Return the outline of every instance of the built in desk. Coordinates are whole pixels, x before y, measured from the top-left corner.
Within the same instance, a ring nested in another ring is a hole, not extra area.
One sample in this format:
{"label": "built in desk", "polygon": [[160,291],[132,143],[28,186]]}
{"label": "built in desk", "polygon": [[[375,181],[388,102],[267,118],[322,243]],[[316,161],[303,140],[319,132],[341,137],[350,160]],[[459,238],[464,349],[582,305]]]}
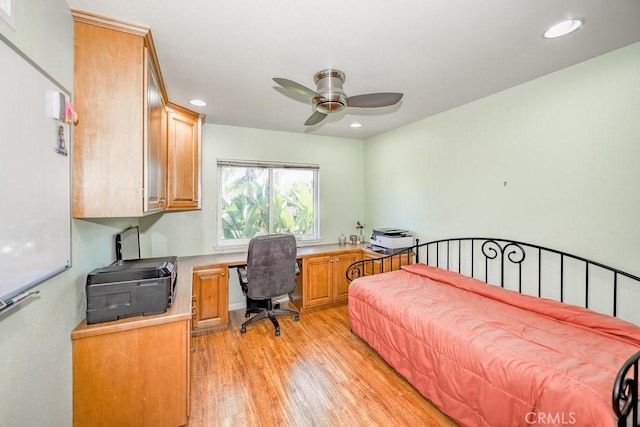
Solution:
{"label": "built in desk", "polygon": [[124,425],[147,426],[179,426],[187,424],[190,408],[190,364],[192,319],[191,304],[191,288],[177,286],[173,304],[165,313],[154,315],[133,317],[114,321],[88,325],[84,319],[72,332],[73,374],[73,426],[109,426]]}
{"label": "built in desk", "polygon": [[[347,298],[348,283],[345,277],[346,268],[353,262],[362,259],[363,252],[378,257],[382,255],[367,250],[366,244],[354,245],[325,244],[297,248],[297,257],[301,264],[301,273],[298,277],[295,291],[291,295],[291,302],[301,311],[334,303],[344,302]],[[196,334],[221,325],[226,325],[228,320],[228,288],[234,284],[229,284],[229,269],[245,264],[247,252],[184,257],[178,259],[178,286],[192,288],[193,328]]]}
{"label": "built in desk", "polygon": [[[229,269],[246,263],[246,252],[180,257],[177,263],[177,281],[174,302],[167,312],[155,315],[135,317],[89,325],[84,320],[72,331],[73,363],[73,424],[77,426],[124,425],[149,426],[178,426],[187,424],[190,408],[190,361],[192,333],[226,325],[228,316]],[[347,302],[348,284],[345,275],[346,269],[351,263],[364,258],[378,258],[383,255],[368,250],[365,245],[350,245],[330,244],[297,248],[297,255],[302,267],[291,302],[301,311]]]}

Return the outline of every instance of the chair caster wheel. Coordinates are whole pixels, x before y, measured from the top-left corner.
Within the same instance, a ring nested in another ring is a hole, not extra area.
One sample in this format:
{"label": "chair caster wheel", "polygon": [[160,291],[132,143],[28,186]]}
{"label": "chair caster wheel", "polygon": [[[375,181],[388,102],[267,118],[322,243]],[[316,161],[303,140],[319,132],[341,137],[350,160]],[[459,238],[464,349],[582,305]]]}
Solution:
{"label": "chair caster wheel", "polygon": [[246,318],[250,317],[250,313],[248,312],[245,313],[245,318]]}
{"label": "chair caster wheel", "polygon": [[275,332],[275,336],[280,336],[280,331],[278,328]]}
{"label": "chair caster wheel", "polygon": [[280,309],[280,304],[281,303],[277,302],[273,305],[273,309]]}
{"label": "chair caster wheel", "polygon": [[297,315],[293,317],[295,318],[294,319],[295,321],[299,321],[300,319],[301,318]]}
{"label": "chair caster wheel", "polygon": [[241,327],[241,328],[240,332],[242,333],[246,333],[246,327]]}

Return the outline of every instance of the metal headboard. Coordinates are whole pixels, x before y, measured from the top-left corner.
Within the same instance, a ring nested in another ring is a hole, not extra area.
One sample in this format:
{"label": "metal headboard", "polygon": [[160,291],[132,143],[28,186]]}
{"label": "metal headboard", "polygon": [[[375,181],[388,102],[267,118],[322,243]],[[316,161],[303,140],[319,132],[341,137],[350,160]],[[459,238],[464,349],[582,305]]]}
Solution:
{"label": "metal headboard", "polygon": [[[349,281],[374,271],[378,273],[396,269],[408,259],[460,273],[496,285],[522,293],[548,298],[592,309],[614,316],[619,316],[621,282],[624,281],[624,291],[640,292],[640,278],[631,274],[579,256],[533,244],[498,238],[478,238],[474,237],[437,240],[421,244],[417,239],[416,244],[395,254],[357,261],[347,268],[346,276]],[[599,290],[609,287],[612,291],[604,299],[599,297],[593,302],[592,293],[594,286]],[[632,316],[637,310],[627,301]],[[640,316],[636,319],[626,319],[640,324]]]}

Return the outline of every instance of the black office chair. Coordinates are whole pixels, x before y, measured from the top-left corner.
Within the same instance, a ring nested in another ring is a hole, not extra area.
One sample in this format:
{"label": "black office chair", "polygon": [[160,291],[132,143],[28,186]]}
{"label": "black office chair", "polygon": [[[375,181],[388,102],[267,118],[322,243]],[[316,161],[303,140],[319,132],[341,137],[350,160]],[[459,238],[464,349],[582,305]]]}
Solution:
{"label": "black office chair", "polygon": [[287,234],[278,234],[254,237],[249,241],[247,265],[238,267],[238,275],[243,292],[246,296],[247,306],[245,317],[249,317],[251,313],[259,313],[242,324],[240,333],[245,333],[248,325],[265,318],[270,319],[275,328],[275,335],[280,336],[280,326],[275,316],[282,315],[294,315],[294,320],[299,321],[299,313],[292,310],[280,309],[280,303],[273,303],[272,299],[293,292],[296,285],[296,276],[299,272],[296,256],[296,241],[294,236]]}

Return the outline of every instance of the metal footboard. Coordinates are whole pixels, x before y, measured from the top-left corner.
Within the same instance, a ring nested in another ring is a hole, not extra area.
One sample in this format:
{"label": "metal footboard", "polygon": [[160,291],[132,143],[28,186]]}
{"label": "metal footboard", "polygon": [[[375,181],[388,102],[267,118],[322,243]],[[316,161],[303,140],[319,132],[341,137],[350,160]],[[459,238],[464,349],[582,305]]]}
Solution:
{"label": "metal footboard", "polygon": [[625,427],[629,425],[629,415],[632,415],[631,420],[636,420],[636,423],[631,425],[640,425],[640,420],[638,416],[638,393],[639,389],[638,374],[640,359],[640,350],[625,362],[616,377],[612,395],[612,403],[614,411],[618,418],[618,427]]}

